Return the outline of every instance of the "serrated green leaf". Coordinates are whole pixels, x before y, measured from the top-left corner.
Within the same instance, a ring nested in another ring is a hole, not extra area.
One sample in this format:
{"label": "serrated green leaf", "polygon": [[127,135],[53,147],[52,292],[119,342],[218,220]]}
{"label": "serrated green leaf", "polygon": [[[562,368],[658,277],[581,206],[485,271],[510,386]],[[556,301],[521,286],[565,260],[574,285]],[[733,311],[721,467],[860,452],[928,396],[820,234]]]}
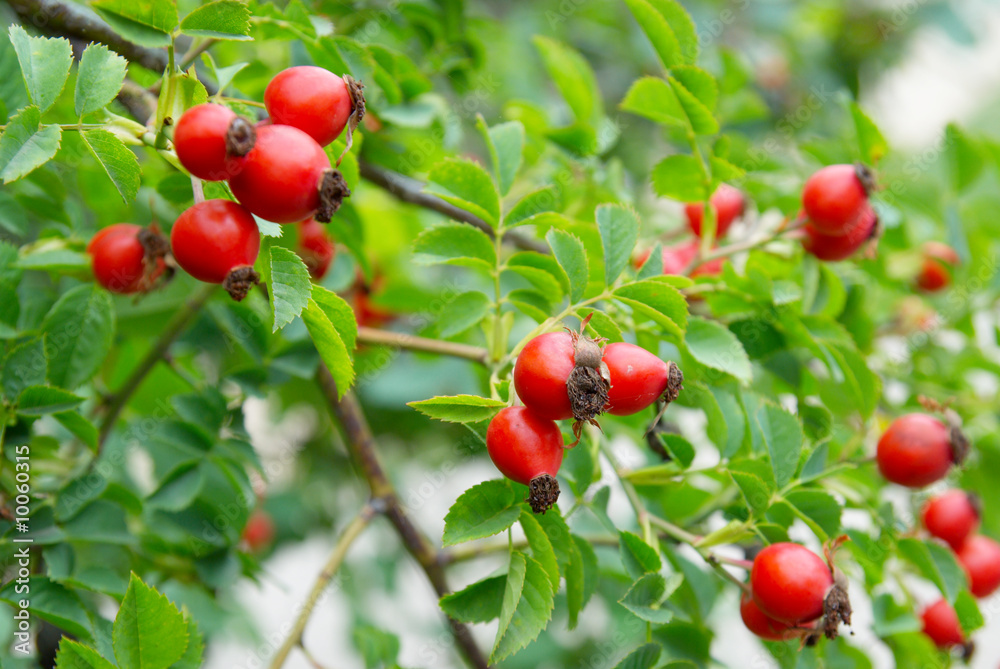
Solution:
{"label": "serrated green leaf", "polygon": [[514,552],[511,556],[497,636],[490,657],[490,663],[498,662],[522,649],[534,640],[545,627],[551,617],[554,607],[554,590],[543,567],[534,559],[519,552]]}
{"label": "serrated green leaf", "polygon": [[711,74],[700,68],[690,65],[673,68],[671,72],[673,79],[683,85],[685,89],[689,92],[710,112],[715,109],[718,99],[719,92],[718,85]]}
{"label": "serrated green leaf", "polygon": [[624,341],[624,336],[619,326],[604,312],[589,308],[585,308],[580,310],[577,315],[582,321],[589,316],[590,318],[586,327],[588,334],[593,337],[604,337],[611,343]]}
{"label": "serrated green leaf", "polygon": [[738,543],[754,536],[747,522],[734,519],[722,527],[711,532],[695,542],[694,546],[700,549],[709,548],[723,544],[731,544]]}
{"label": "serrated green leaf", "polygon": [[962,192],[974,182],[981,173],[985,165],[985,157],[981,149],[964,131],[954,124],[949,124],[945,130],[945,144],[952,185],[956,192]]}
{"label": "serrated green leaf", "polygon": [[477,228],[462,223],[445,223],[426,229],[420,233],[414,243],[415,262],[426,264],[440,263],[484,268],[492,271],[497,263],[495,245],[486,234]]}
{"label": "serrated green leaf", "polygon": [[663,257],[663,247],[658,241],[650,250],[649,254],[637,273],[637,279],[642,280],[662,275],[664,270]]}
{"label": "serrated green leaf", "polygon": [[505,479],[485,481],[471,488],[462,494],[451,507],[445,518],[445,526],[443,544],[447,546],[494,535],[509,528],[520,517],[520,507],[515,497],[514,491]]}
{"label": "serrated green leaf", "polygon": [[771,465],[777,485],[781,488],[791,480],[797,467],[803,443],[803,435],[801,426],[793,415],[776,405],[764,404],[756,414],[756,420],[759,426],[761,437],[764,441],[770,457]]}
{"label": "serrated green leaf", "polygon": [[224,67],[218,67],[209,53],[205,52],[202,56],[202,60],[210,69],[215,79],[220,93],[227,89],[237,74],[250,65],[246,62],[236,63],[232,65]]}
{"label": "serrated green leaf", "polygon": [[645,280],[623,285],[614,291],[614,298],[627,304],[640,313],[652,319],[676,337],[681,338],[688,323],[687,303],[684,297],[676,288],[655,278]]}
{"label": "serrated green leaf", "polygon": [[677,40],[682,62],[691,65],[695,63],[698,57],[699,39],[694,21],[679,1],[675,0],[647,0],[651,6],[663,16],[669,25]]}
{"label": "serrated green leaf", "polygon": [[118,32],[129,40],[148,47],[157,47],[166,46],[171,42],[170,33],[178,26],[178,17],[176,5],[173,0],[96,0],[90,5]]}
{"label": "serrated green leaf", "polygon": [[43,339],[35,338],[24,342],[9,351],[0,369],[0,381],[2,385],[3,393],[12,403],[17,398],[25,387],[36,385],[44,385],[47,371],[47,362]]}
{"label": "serrated green leaf", "polygon": [[5,184],[24,177],[51,159],[60,148],[61,130],[58,125],[39,126],[41,114],[37,107],[31,106],[23,109],[15,116],[10,118],[0,138],[0,176]]}
{"label": "serrated green leaf", "polygon": [[272,245],[270,255],[270,283],[269,288],[274,320],[272,332],[276,332],[295,319],[309,303],[312,292],[312,285],[308,269],[298,255],[286,248]]}
{"label": "serrated green leaf", "polygon": [[548,73],[556,85],[577,121],[582,124],[593,126],[602,114],[600,92],[592,69],[585,59],[572,47],[551,38],[535,34],[533,41],[541,56]]}
{"label": "serrated green leaf", "polygon": [[183,656],[188,644],[187,626],[181,613],[168,598],[143,582],[132,572],[128,588],[114,623],[113,634],[114,653],[121,669],[166,669]]}
{"label": "serrated green leaf", "polygon": [[506,403],[498,400],[469,395],[461,395],[446,397],[438,397],[407,403],[411,407],[432,418],[448,422],[463,423],[478,422],[492,418],[497,412],[506,407]]}
{"label": "serrated green leaf", "polygon": [[200,669],[203,663],[204,641],[193,618],[185,612],[185,621],[187,626],[188,638],[188,645],[182,658],[172,665],[169,669]]}
{"label": "serrated green leaf", "polygon": [[506,575],[501,575],[487,578],[476,582],[457,592],[446,595],[440,599],[440,606],[447,615],[456,620],[467,623],[481,623],[488,622],[499,617],[503,603],[504,594],[506,589]]}
{"label": "serrated green leaf", "polygon": [[682,574],[673,574],[669,579],[665,579],[663,575],[656,573],[648,573],[638,578],[619,601],[622,606],[644,621],[656,624],[664,624],[670,622],[673,617],[673,611],[661,607],[664,602],[680,585],[683,581]]}
{"label": "serrated green leaf", "polygon": [[459,295],[445,305],[438,316],[438,325],[440,337],[446,339],[462,333],[483,320],[492,305],[491,301],[484,293],[477,291],[469,291]]}
{"label": "serrated green leaf", "polygon": [[184,17],[180,24],[181,32],[191,35],[226,40],[251,40],[250,33],[250,24],[251,10],[246,4],[237,0],[217,0],[201,6]]}
{"label": "serrated green leaf", "polygon": [[576,626],[578,615],[596,591],[599,577],[599,563],[592,545],[581,537],[573,535],[571,540],[577,551],[573,553],[569,568],[565,571],[566,581],[566,591],[568,615],[568,626],[571,630]]}
{"label": "serrated green leaf", "polygon": [[498,189],[502,196],[508,193],[522,162],[522,155],[525,136],[524,127],[520,121],[512,121],[488,127],[480,114],[477,118],[477,126],[486,144],[491,160]]}
{"label": "serrated green leaf", "polygon": [[78,642],[62,636],[56,658],[56,669],[115,669],[115,666],[104,658],[95,650]]}
{"label": "serrated green leaf", "polygon": [[684,60],[677,36],[664,15],[659,12],[648,0],[626,0],[629,9],[652,44],[665,69],[669,69],[682,64]]}
{"label": "serrated green leaf", "polygon": [[670,126],[685,127],[689,125],[687,115],[668,82],[658,77],[642,77],[633,83],[620,106],[624,110],[662,124]]}
{"label": "serrated green leaf", "polygon": [[[693,77],[688,76],[688,83],[674,77],[669,77],[670,84],[686,114],[692,130],[699,135],[711,135],[719,132],[719,125],[712,112],[710,107],[699,97],[699,93],[705,95],[708,101],[714,101],[711,91],[715,81],[708,77],[709,84],[699,76]],[[697,93],[688,89],[686,83],[700,87]],[[688,73],[699,72],[701,70],[692,69]],[[714,95],[717,95],[717,89],[714,89]]]}
{"label": "serrated green leaf", "polygon": [[[161,481],[159,486],[146,500],[147,506],[168,511],[181,511],[192,504],[204,486],[207,478],[206,471],[201,465],[199,460],[192,460],[180,464],[165,475]],[[212,467],[210,463],[206,462],[206,467]]]}
{"label": "serrated green leaf", "polygon": [[770,505],[771,494],[763,480],[756,475],[746,472],[729,470],[729,473],[740,490],[752,514],[757,517],[761,517]]}
{"label": "serrated green leaf", "polygon": [[64,293],[51,308],[42,321],[41,330],[47,338],[48,366],[48,380],[52,385],[71,390],[76,388],[91,378],[100,367],[111,348],[114,330],[114,308],[109,296],[105,291],[94,285],[80,285]]}
{"label": "serrated green leaf", "polygon": [[357,332],[358,325],[356,317],[351,305],[338,295],[322,286],[314,285],[311,292],[311,296],[332,324],[349,352],[356,348]]}
{"label": "serrated green leaf", "polygon": [[657,664],[662,652],[662,647],[657,643],[649,643],[640,647],[631,653],[615,666],[615,669],[651,669]]}
{"label": "serrated green leaf", "polygon": [[110,132],[102,129],[92,129],[81,133],[83,139],[117,189],[124,202],[129,203],[136,197],[140,184],[141,171],[135,154],[116,136]]}
{"label": "serrated green leaf", "polygon": [[514,271],[532,282],[539,290],[555,299],[561,299],[569,290],[570,285],[568,276],[559,263],[553,256],[534,252],[519,252],[508,258],[506,263],[508,271]]}
{"label": "serrated green leaf", "polygon": [[703,169],[697,159],[688,155],[673,155],[666,158],[655,166],[652,173],[652,181],[653,187],[657,194],[663,197],[669,197],[684,202],[701,202],[707,200],[708,196]]}
{"label": "serrated green leaf", "polygon": [[560,579],[560,572],[555,552],[551,540],[534,514],[522,505],[519,521],[533,556],[544,569],[552,584],[553,591],[558,590]]}
{"label": "serrated green leaf", "polygon": [[9,37],[18,59],[23,79],[32,103],[43,113],[53,105],[61,93],[69,74],[72,62],[72,48],[68,40],[61,38],[30,37],[21,26],[15,24],[9,28]]}
{"label": "serrated green leaf", "polygon": [[571,302],[576,302],[582,299],[586,291],[589,275],[586,253],[583,243],[576,236],[561,230],[551,229],[546,236],[546,240],[552,249],[553,253],[569,280]]}
{"label": "serrated green leaf", "polygon": [[500,203],[497,188],[487,172],[476,163],[466,160],[449,158],[434,165],[428,175],[429,183],[428,190],[458,207],[476,215],[496,228],[500,216]]}
{"label": "serrated green leaf", "polygon": [[984,618],[974,597],[966,590],[961,590],[958,594],[955,601],[954,608],[958,617],[960,625],[964,633],[968,635],[984,626],[985,622]]}
{"label": "serrated green leaf", "polygon": [[62,389],[49,386],[41,386],[35,385],[24,388],[19,395],[17,402],[17,410],[18,414],[35,416],[66,411],[74,408],[83,402],[83,398]]}
{"label": "serrated green leaf", "polygon": [[950,602],[955,602],[959,592],[967,587],[967,579],[965,571],[958,562],[954,553],[947,547],[933,542],[910,538],[899,539],[898,546],[900,555],[916,567],[923,576],[935,584],[946,599]]}
{"label": "serrated green leaf", "polygon": [[637,214],[629,208],[619,205],[605,204],[597,207],[595,215],[603,246],[605,265],[605,283],[611,286],[628,264],[639,235],[640,224]]}
{"label": "serrated green leaf", "polygon": [[518,225],[535,224],[534,216],[544,213],[552,213],[560,204],[561,198],[558,190],[551,186],[545,186],[529,193],[514,205],[506,215],[504,221],[505,227],[510,228]]}
{"label": "serrated green leaf", "polygon": [[822,542],[837,536],[840,532],[841,514],[842,510],[840,505],[830,494],[817,490],[797,490],[790,493],[785,497],[785,501],[795,507],[810,521],[811,528]]}
{"label": "serrated green leaf", "polygon": [[627,531],[619,531],[621,558],[626,571],[633,579],[639,579],[643,574],[658,572],[662,567],[662,562],[658,551],[644,541],[639,536]]}
{"label": "serrated green leaf", "polygon": [[91,43],[86,48],[80,60],[75,90],[75,114],[80,117],[103,108],[114,99],[122,87],[128,63],[125,59],[101,44]]}
{"label": "serrated green leaf", "polygon": [[868,164],[877,164],[889,149],[888,143],[877,126],[855,101],[851,101],[850,108],[858,138],[859,148],[863,161]]}
{"label": "serrated green leaf", "polygon": [[321,358],[333,377],[336,384],[339,397],[343,397],[354,381],[354,369],[349,350],[345,342],[323,309],[314,298],[309,298],[307,307],[302,312],[301,316]]}
{"label": "serrated green leaf", "polygon": [[739,339],[728,329],[716,321],[693,317],[688,322],[685,343],[689,352],[693,358],[706,367],[727,373],[739,380],[746,383],[752,380],[752,370],[750,360]]}
{"label": "serrated green leaf", "polygon": [[57,413],[52,416],[70,432],[79,439],[92,450],[96,451],[98,444],[99,434],[98,430],[92,423],[77,412],[66,412],[62,413]]}

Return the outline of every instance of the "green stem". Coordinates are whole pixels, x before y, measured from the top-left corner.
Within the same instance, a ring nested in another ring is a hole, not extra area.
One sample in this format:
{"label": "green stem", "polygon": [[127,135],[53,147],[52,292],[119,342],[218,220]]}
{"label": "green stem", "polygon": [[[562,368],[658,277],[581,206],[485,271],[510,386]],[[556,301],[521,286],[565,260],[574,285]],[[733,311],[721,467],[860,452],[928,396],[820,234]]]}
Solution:
{"label": "green stem", "polygon": [[652,546],[656,546],[656,538],[652,531],[650,523],[651,519],[648,511],[631,482],[627,480],[607,442],[602,439],[600,443],[600,449],[609,463],[612,467],[636,514],[638,523],[642,531],[643,541]]}

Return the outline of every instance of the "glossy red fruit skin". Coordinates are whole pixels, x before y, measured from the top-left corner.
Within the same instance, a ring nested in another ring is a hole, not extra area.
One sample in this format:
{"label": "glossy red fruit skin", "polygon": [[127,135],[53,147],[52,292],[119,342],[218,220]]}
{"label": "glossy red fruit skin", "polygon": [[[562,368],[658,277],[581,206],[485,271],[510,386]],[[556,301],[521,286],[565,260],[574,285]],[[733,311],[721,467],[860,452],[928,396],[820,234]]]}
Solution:
{"label": "glossy red fruit skin", "polygon": [[964,644],[965,641],[957,615],[952,606],[945,599],[941,599],[926,608],[921,614],[923,625],[923,632],[940,648],[945,649],[951,646]]}
{"label": "glossy red fruit skin", "polygon": [[548,474],[555,477],[561,465],[564,447],[561,431],[554,421],[540,417],[525,406],[503,408],[491,421],[487,430],[487,449],[491,459],[499,471],[511,480],[526,485],[534,478],[542,474]]}
{"label": "glossy red fruit skin", "polygon": [[776,641],[789,639],[795,636],[790,630],[790,625],[769,617],[760,610],[750,595],[743,593],[740,603],[740,611],[741,617],[746,627],[759,638]]}
{"label": "glossy red fruit skin", "polygon": [[146,269],[144,261],[145,251],[137,236],[142,229],[139,225],[120,223],[105,227],[93,236],[86,249],[91,258],[91,264],[94,276],[98,283],[109,291],[120,294],[133,294],[145,290],[163,273],[165,266],[161,259],[158,263],[157,268],[150,277],[146,278]]}
{"label": "glossy red fruit skin", "polygon": [[204,180],[219,181],[227,179],[236,171],[239,159],[227,156],[226,137],[230,124],[237,116],[230,108],[218,104],[206,103],[188,109],[176,124],[173,139],[175,150],[182,165],[194,176]]}
{"label": "glossy red fruit skin", "polygon": [[[724,236],[733,222],[744,213],[746,203],[742,192],[727,184],[721,184],[711,197],[709,201],[716,214],[716,237],[720,238]],[[703,203],[690,203],[685,206],[685,212],[688,224],[694,234],[700,237],[703,215]]]}
{"label": "glossy red fruit skin", "polygon": [[980,517],[976,504],[967,492],[956,490],[952,490],[930,500],[924,505],[921,516],[923,525],[931,535],[943,540],[956,550],[977,530],[980,524]]}
{"label": "glossy red fruit skin", "polygon": [[171,248],[178,265],[194,278],[204,282],[221,284],[232,269],[253,265],[259,252],[260,238],[256,223],[248,211],[235,202],[219,199],[204,201],[189,208],[178,217],[171,231]]}
{"label": "glossy red fruit skin", "polygon": [[274,522],[269,514],[262,510],[258,509],[253,511],[244,529],[242,537],[246,543],[251,552],[255,552],[259,551],[271,544],[274,538],[275,532]]}
{"label": "glossy red fruit skin", "polygon": [[811,221],[806,223],[802,228],[806,235],[802,240],[803,247],[809,253],[821,260],[830,262],[844,260],[856,253],[864,244],[876,234],[878,222],[877,216],[871,206],[866,206],[861,215],[861,222],[845,235],[830,235],[820,232]]}
{"label": "glossy red fruit skin", "polygon": [[630,415],[638,412],[653,404],[666,390],[668,379],[668,364],[641,347],[626,342],[616,342],[606,346],[603,353],[603,359],[609,370],[611,386],[609,393],[609,407],[606,412],[620,416]]}
{"label": "glossy red fruit skin", "polygon": [[317,222],[312,217],[301,222],[299,228],[299,253],[306,265],[313,279],[320,280],[326,275],[335,256],[336,247],[333,241],[327,236],[325,226]]}
{"label": "glossy red fruit skin", "polygon": [[233,193],[242,205],[252,213],[266,220],[278,223],[289,223],[301,221],[312,216],[320,205],[319,185],[324,171],[330,168],[330,162],[322,148],[311,137],[296,128],[282,125],[272,125],[258,128],[254,148],[240,161],[239,171],[228,180]]}
{"label": "glossy red fruit skin", "polygon": [[881,474],[891,482],[911,488],[922,488],[943,478],[953,463],[953,455],[948,428],[939,420],[926,414],[913,413],[896,418],[879,440],[876,457]]}
{"label": "glossy red fruit skin", "polygon": [[783,542],[773,544],[765,548],[756,556],[751,573],[751,584],[754,602],[765,615],[785,623],[798,624],[818,619],[823,613],[825,596],[834,582],[829,568],[820,557],[808,549],[798,544]]}
{"label": "glossy red fruit skin", "polygon": [[947,288],[952,282],[952,269],[960,263],[960,259],[955,250],[946,244],[931,241],[923,244],[923,254],[924,258],[922,267],[916,281],[918,288],[926,292],[936,292]]}
{"label": "glossy red fruit skin", "polygon": [[959,561],[968,575],[970,591],[976,597],[983,598],[988,596],[1000,588],[1000,544],[982,535],[973,535],[966,540],[956,552]]}
{"label": "glossy red fruit skin", "polygon": [[863,211],[868,202],[867,188],[858,175],[856,166],[848,164],[825,166],[808,179],[803,189],[802,200],[805,212],[817,232],[828,235],[842,235],[848,233],[855,227],[861,224]]}
{"label": "glossy red fruit skin", "polygon": [[264,94],[264,102],[269,115],[274,123],[295,127],[312,137],[319,145],[324,146],[334,141],[346,127],[353,105],[350,93],[344,79],[323,68],[312,66],[295,66],[279,72],[268,85]]}
{"label": "glossy red fruit skin", "polygon": [[552,420],[571,419],[573,414],[566,383],[575,366],[575,351],[571,336],[565,332],[554,332],[541,335],[528,342],[519,354],[513,370],[514,386],[520,400],[540,417]]}

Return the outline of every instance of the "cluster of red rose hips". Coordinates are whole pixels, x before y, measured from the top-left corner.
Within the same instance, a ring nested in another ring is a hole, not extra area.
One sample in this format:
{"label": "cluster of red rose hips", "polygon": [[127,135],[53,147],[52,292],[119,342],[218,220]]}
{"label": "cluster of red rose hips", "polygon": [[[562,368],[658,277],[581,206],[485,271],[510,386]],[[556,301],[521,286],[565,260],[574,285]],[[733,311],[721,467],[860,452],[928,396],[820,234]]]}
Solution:
{"label": "cluster of red rose hips", "polygon": [[819,170],[808,179],[803,189],[801,218],[805,219],[803,245],[806,251],[821,260],[830,261],[845,260],[878,236],[878,218],[869,201],[869,194],[875,187],[874,176],[868,168],[862,165],[839,164],[825,167]]}
{"label": "cluster of red rose hips", "polygon": [[[921,488],[943,479],[953,464],[960,464],[968,454],[969,444],[959,428],[956,417],[949,416],[950,426],[927,414],[913,413],[897,418],[879,440],[876,458],[881,474],[890,481],[911,488]],[[1000,587],[1000,544],[984,536],[974,534],[980,525],[981,505],[975,495],[958,490],[952,490],[928,500],[922,511],[922,522],[929,534],[947,543],[966,573],[971,594],[979,598],[987,597]],[[948,600],[941,599],[922,611],[924,632],[941,648],[967,644],[956,613]]]}
{"label": "cluster of red rose hips", "polygon": [[314,278],[323,278],[334,256],[334,246],[317,222],[328,222],[350,192],[339,171],[333,168],[323,148],[339,137],[346,127],[353,131],[365,112],[361,86],[349,76],[339,77],[321,67],[301,66],[283,70],[268,84],[263,99],[270,118],[255,125],[221,104],[200,104],[186,111],[175,125],[174,144],[180,163],[194,176],[205,181],[226,181],[239,203],[218,199],[198,203],[182,213],[172,228],[169,246],[134,226],[116,225],[96,236],[89,248],[97,281],[114,292],[131,293],[148,291],[160,274],[169,249],[176,264],[200,281],[223,284],[235,299],[242,299],[259,278],[252,268],[260,248],[259,231],[253,215],[275,223],[300,223],[299,248]]}
{"label": "cluster of red rose hips", "polygon": [[536,513],[543,513],[554,505],[559,495],[559,487],[555,477],[562,463],[564,444],[562,434],[555,420],[574,419],[573,429],[578,441],[583,425],[588,422],[596,425],[596,417],[603,413],[622,416],[638,413],[661,399],[667,404],[677,398],[684,376],[674,363],[664,361],[639,346],[623,342],[604,345],[604,339],[595,340],[583,334],[589,315],[578,331],[554,332],[540,335],[530,340],[519,354],[513,370],[514,388],[523,405],[502,409],[490,422],[487,433],[487,449],[492,460],[501,473],[513,481],[529,486],[530,494],[528,501]]}

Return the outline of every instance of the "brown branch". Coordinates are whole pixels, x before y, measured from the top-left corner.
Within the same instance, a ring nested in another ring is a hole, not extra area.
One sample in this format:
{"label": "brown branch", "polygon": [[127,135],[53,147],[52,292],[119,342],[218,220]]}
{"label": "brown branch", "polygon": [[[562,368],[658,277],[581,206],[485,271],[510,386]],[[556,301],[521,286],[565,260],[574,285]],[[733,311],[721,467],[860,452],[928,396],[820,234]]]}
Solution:
{"label": "brown branch", "polygon": [[[438,552],[411,522],[400,502],[395,489],[381,465],[376,451],[377,445],[356,397],[349,391],[340,399],[335,381],[327,368],[321,362],[316,378],[332,412],[340,423],[347,437],[346,445],[356,460],[371,490],[372,498],[380,500],[384,506],[384,513],[396,529],[406,549],[422,568],[438,596],[442,597],[450,592]],[[478,669],[486,669],[488,664],[475,642],[468,627],[460,622],[449,618],[449,628],[469,665]]]}
{"label": "brown branch", "polygon": [[[483,231],[492,238],[496,235],[492,226],[482,219],[438,197],[423,190],[423,184],[412,178],[366,161],[360,160],[360,174],[364,179],[383,188],[399,199],[442,214],[457,221],[469,224]],[[504,240],[521,249],[546,254],[550,252],[548,246],[542,242],[514,233],[504,234]]]}
{"label": "brown branch", "polygon": [[358,328],[358,343],[382,345],[408,350],[440,354],[469,360],[486,365],[489,359],[489,352],[484,348],[463,344],[421,337],[405,333],[394,332],[363,326]]}

